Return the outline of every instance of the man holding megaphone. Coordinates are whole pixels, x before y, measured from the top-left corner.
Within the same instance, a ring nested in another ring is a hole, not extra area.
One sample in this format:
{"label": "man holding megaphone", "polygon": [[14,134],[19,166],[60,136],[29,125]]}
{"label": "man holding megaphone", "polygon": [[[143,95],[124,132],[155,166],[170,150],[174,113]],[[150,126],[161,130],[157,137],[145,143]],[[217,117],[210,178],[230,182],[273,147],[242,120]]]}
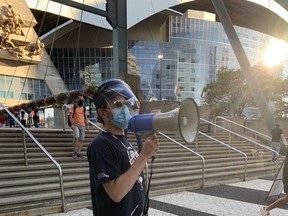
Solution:
{"label": "man holding megaphone", "polygon": [[145,188],[144,179],[142,171],[147,161],[156,153],[160,146],[157,136],[153,133],[146,138],[141,151],[138,156],[137,151],[130,145],[124,132],[128,125],[130,118],[139,111],[140,104],[128,85],[124,81],[117,79],[113,79],[105,82],[96,90],[93,99],[96,109],[98,122],[102,123],[105,130],[98,135],[89,145],[87,151],[87,155],[89,163],[91,192],[93,212],[94,215],[121,215],[125,216],[130,215],[140,216],[143,212],[144,204]]}

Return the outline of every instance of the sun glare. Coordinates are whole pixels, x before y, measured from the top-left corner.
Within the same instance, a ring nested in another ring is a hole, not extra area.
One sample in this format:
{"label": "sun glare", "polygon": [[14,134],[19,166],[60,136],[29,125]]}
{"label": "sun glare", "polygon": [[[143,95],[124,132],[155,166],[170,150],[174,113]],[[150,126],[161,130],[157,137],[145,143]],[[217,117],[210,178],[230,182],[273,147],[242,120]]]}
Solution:
{"label": "sun glare", "polygon": [[264,53],[263,60],[263,62],[265,65],[270,67],[275,66],[281,63],[284,59],[287,54],[288,48],[288,46],[286,42],[279,40],[275,40],[271,42],[266,49]]}

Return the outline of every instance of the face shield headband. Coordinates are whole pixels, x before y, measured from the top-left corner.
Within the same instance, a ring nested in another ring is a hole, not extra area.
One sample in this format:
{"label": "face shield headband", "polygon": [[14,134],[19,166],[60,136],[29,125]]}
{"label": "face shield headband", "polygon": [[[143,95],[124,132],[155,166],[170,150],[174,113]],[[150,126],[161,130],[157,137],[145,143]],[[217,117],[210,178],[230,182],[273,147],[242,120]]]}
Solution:
{"label": "face shield headband", "polygon": [[136,112],[140,110],[139,104],[140,104],[138,100],[131,90],[128,84],[121,80],[117,79],[113,79],[106,82],[101,85],[98,89],[98,93],[99,93],[97,97],[93,99],[96,109],[100,108],[106,101],[112,101],[118,95],[120,95],[124,97],[127,102],[125,105],[129,104],[128,108],[129,108],[130,111]]}

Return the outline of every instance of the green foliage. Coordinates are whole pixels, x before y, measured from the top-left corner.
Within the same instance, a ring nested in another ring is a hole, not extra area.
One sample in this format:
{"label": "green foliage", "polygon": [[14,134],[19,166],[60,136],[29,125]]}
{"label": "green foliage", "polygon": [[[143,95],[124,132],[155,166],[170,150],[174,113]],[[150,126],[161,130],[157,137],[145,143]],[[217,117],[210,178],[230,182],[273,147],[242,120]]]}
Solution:
{"label": "green foliage", "polygon": [[222,68],[218,71],[217,80],[209,84],[204,88],[203,92],[205,92],[205,103],[211,105],[213,109],[214,116],[216,116],[224,113],[237,115],[241,115],[245,106],[245,105],[253,103],[247,84],[241,71],[237,71],[229,70],[226,68]]}
{"label": "green foliage", "polygon": [[[223,114],[236,115],[241,116],[245,107],[248,106],[256,106],[255,102],[250,90],[250,86],[248,86],[247,82],[241,70],[229,70],[226,68],[221,68],[218,72],[216,81],[208,84],[203,90],[204,99],[206,104],[210,105],[212,109],[212,117]],[[258,83],[254,83],[259,86],[267,100],[274,103],[276,108],[274,116],[280,117],[284,112],[288,114],[288,103],[285,102],[284,98],[288,96],[288,80],[280,78],[274,78],[270,71],[261,65],[253,66],[252,72],[256,79]]]}
{"label": "green foliage", "polygon": [[52,105],[52,106],[56,104],[57,102],[54,96],[52,96],[45,98],[44,101],[45,106],[49,106]]}
{"label": "green foliage", "polygon": [[94,91],[95,91],[95,87],[93,86],[89,86],[84,90],[84,94],[88,96],[93,97]]}
{"label": "green foliage", "polygon": [[36,99],[36,103],[39,108],[44,106],[45,105],[44,100],[45,99],[41,98],[37,100]]}
{"label": "green foliage", "polygon": [[69,92],[68,97],[69,101],[73,103],[73,102],[77,100],[79,92],[81,92],[79,90],[76,90]]}
{"label": "green foliage", "polygon": [[66,103],[68,99],[68,98],[67,94],[63,93],[59,93],[61,94],[56,95],[56,98],[57,104],[62,105]]}

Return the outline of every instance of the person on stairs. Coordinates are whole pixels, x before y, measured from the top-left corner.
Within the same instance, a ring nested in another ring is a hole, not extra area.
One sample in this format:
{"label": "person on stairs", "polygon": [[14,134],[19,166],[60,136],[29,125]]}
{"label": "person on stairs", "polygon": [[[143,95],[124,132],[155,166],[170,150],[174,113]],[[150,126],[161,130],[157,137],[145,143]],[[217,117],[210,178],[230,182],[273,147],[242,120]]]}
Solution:
{"label": "person on stairs", "polygon": [[272,136],[271,149],[279,153],[277,154],[274,152],[272,152],[272,162],[276,162],[278,160],[280,149],[281,143],[280,145],[281,139],[281,135],[282,137],[283,132],[278,123],[276,123],[276,127],[272,129],[271,134]]}
{"label": "person on stairs", "polygon": [[69,116],[71,124],[71,128],[73,131],[73,137],[74,135],[73,144],[73,149],[72,156],[73,158],[82,157],[81,151],[85,137],[85,130],[89,131],[89,126],[87,117],[87,113],[86,109],[84,105],[84,98],[82,93],[79,93],[77,103],[74,103],[70,108],[70,116]]}

